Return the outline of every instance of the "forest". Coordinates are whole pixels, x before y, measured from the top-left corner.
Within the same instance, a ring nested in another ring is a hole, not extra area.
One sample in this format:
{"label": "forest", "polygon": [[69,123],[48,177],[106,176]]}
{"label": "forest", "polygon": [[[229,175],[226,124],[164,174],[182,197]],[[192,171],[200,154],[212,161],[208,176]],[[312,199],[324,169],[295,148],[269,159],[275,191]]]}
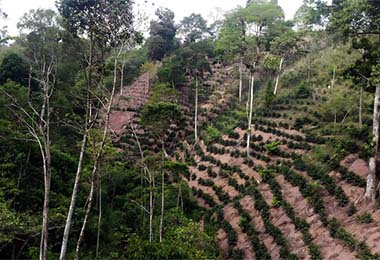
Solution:
{"label": "forest", "polygon": [[0,259],[244,259],[380,259],[380,1],[370,0],[304,0],[293,19],[287,20],[278,0],[248,0],[245,5],[224,12],[217,10],[207,18],[194,12],[179,20],[171,9],[161,7],[156,9],[153,18],[145,14],[148,1],[130,0],[55,0],[56,9],[33,9],[23,15],[17,24],[18,36],[12,36],[7,29],[7,12],[0,6]]}

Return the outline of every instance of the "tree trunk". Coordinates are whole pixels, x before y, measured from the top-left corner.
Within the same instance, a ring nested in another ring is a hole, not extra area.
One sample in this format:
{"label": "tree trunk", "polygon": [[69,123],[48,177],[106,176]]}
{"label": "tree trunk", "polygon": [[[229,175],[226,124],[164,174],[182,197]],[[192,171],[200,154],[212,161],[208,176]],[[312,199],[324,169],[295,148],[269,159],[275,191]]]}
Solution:
{"label": "tree trunk", "polygon": [[87,146],[88,130],[86,129],[84,134],[83,137],[80,154],[78,164],[76,176],[73,189],[69,210],[66,221],[64,232],[62,245],[61,247],[60,260],[64,260],[65,258],[67,247],[68,240],[71,226],[72,218],[74,212],[77,195],[79,186],[80,176],[83,168],[83,164],[86,147]]}
{"label": "tree trunk", "polygon": [[281,57],[279,68],[279,70],[277,76],[275,85],[274,92],[273,94],[276,95],[278,90],[279,81],[281,73],[284,60],[284,59],[285,58]]}
{"label": "tree trunk", "polygon": [[363,104],[363,87],[360,88],[360,93],[359,108],[359,126],[361,129],[363,124],[362,120]]}
{"label": "tree trunk", "polygon": [[243,80],[243,63],[241,58],[240,62],[239,69],[240,78],[239,76],[239,103],[243,102],[242,101],[242,96]]}
{"label": "tree trunk", "polygon": [[51,114],[50,107],[50,98],[52,93],[50,93],[50,77],[53,70],[52,62],[47,68],[43,70],[46,74],[44,81],[44,99],[41,114],[40,132],[43,133],[43,145],[40,145],[41,149],[41,153],[43,158],[44,178],[44,192],[43,215],[43,220],[41,237],[40,250],[40,260],[47,260],[48,244],[48,231],[49,221],[48,217],[49,213],[49,200],[51,184],[51,154],[50,147],[51,149],[50,130],[50,118]]}
{"label": "tree trunk", "polygon": [[88,203],[86,209],[86,211],[82,226],[79,237],[77,241],[76,249],[75,254],[75,258],[73,259],[78,260],[79,258],[79,256],[80,246],[84,236],[84,232],[86,227],[89,215],[91,210],[93,197],[95,184],[95,175],[97,170],[97,166],[93,168],[93,169],[91,177],[91,185],[90,192],[88,198]]}
{"label": "tree trunk", "polygon": [[98,260],[99,253],[100,235],[101,226],[102,216],[102,192],[101,179],[99,176],[99,208],[98,225],[97,235],[96,252],[96,257]]}
{"label": "tree trunk", "polygon": [[83,169],[83,165],[85,153],[86,150],[89,131],[89,125],[91,118],[91,108],[90,93],[92,86],[92,71],[93,49],[93,41],[91,36],[90,44],[90,48],[88,68],[87,85],[86,115],[83,137],[79,156],[77,169],[69,209],[66,221],[61,249],[60,256],[59,260],[64,260],[66,256],[67,247],[70,230],[72,222],[72,217],[74,212],[79,185],[81,174]]}
{"label": "tree trunk", "polygon": [[96,153],[91,176],[91,185],[88,202],[85,216],[79,237],[77,241],[76,250],[76,254],[75,259],[79,259],[79,255],[80,245],[83,239],[84,233],[87,223],[89,215],[91,210],[94,191],[95,181],[96,174],[98,169],[98,165],[102,155],[107,135],[109,128],[109,120],[116,89],[117,77],[117,70],[118,60],[123,50],[124,46],[121,46],[119,51],[114,61],[114,72],[112,92],[111,93],[108,106],[106,111],[106,115],[104,125],[102,138],[99,147],[98,151]]}
{"label": "tree trunk", "polygon": [[195,143],[197,143],[198,139],[198,78],[196,75],[196,86],[195,103],[195,117],[194,121],[195,123],[194,122],[195,132]]}
{"label": "tree trunk", "polygon": [[120,96],[123,96],[124,79],[124,74],[125,62],[123,62],[122,65],[120,72]]}
{"label": "tree trunk", "polygon": [[310,82],[311,76],[311,61],[309,56],[308,60],[307,75],[307,82]]}
{"label": "tree trunk", "polygon": [[29,70],[28,85],[28,102],[30,102],[31,92],[32,77],[32,73],[33,69],[31,64]]}
{"label": "tree trunk", "polygon": [[369,173],[367,178],[367,182],[366,189],[365,198],[371,200],[371,201],[375,201],[376,197],[375,196],[376,193],[374,187],[375,189],[375,184],[374,182],[376,178],[376,171],[375,158],[373,157],[372,156],[369,160]]}
{"label": "tree trunk", "polygon": [[253,105],[254,86],[255,79],[254,76],[254,72],[252,72],[251,75],[251,83],[249,99],[249,107],[248,124],[247,143],[247,157],[250,157],[250,145],[251,131],[252,123]]}
{"label": "tree trunk", "polygon": [[[153,174],[152,173],[147,166],[145,162],[145,158],[138,138],[132,124],[129,126],[131,126],[132,132],[136,140],[137,144],[143,164],[144,176],[148,173],[149,193],[149,212],[148,210],[149,216],[149,242],[151,243],[153,240],[153,224],[154,204],[154,196],[153,191],[155,187],[154,178]],[[145,208],[142,209],[145,210]]]}
{"label": "tree trunk", "polygon": [[149,197],[149,242],[152,243],[153,241],[153,224],[154,206],[154,200],[153,196],[154,182],[152,174],[149,172],[148,171],[149,177],[149,184],[150,188]]}
{"label": "tree trunk", "polygon": [[274,87],[273,95],[276,95],[277,93],[278,87],[279,81],[280,83],[280,78],[281,74],[282,66],[284,63],[284,58],[282,57],[281,56],[280,65],[278,69],[278,72],[276,80],[276,83]]}
{"label": "tree trunk", "polygon": [[333,71],[333,75],[331,83],[331,88],[333,89],[335,85],[336,77],[336,66],[334,66]]}
{"label": "tree trunk", "polygon": [[44,192],[43,213],[43,219],[41,236],[40,249],[40,260],[46,260],[47,258],[48,246],[48,226],[49,204],[50,182],[51,179],[50,174],[50,155],[46,155],[43,165],[44,169]]}
{"label": "tree trunk", "polygon": [[164,208],[165,199],[164,196],[164,187],[165,185],[164,180],[165,182],[164,174],[164,170],[162,168],[162,183],[161,200],[161,209],[160,224],[159,237],[159,241],[162,242],[163,240],[162,234],[163,230],[163,226]]}
{"label": "tree trunk", "polygon": [[378,182],[379,184],[378,176],[377,172],[378,172],[377,166],[378,162],[379,144],[379,115],[380,93],[380,85],[377,85],[376,88],[374,103],[373,122],[373,133],[375,146],[374,153],[374,157],[370,158],[369,169],[369,174],[367,179],[366,198],[372,200],[373,202],[376,198],[376,193]]}

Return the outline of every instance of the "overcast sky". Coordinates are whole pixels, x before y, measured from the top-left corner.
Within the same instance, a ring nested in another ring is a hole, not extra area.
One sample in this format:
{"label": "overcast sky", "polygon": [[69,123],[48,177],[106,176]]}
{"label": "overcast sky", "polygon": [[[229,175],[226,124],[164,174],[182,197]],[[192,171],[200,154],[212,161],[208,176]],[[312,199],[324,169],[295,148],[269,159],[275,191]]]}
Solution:
{"label": "overcast sky", "polygon": [[[230,10],[239,5],[245,6],[246,0],[171,0],[148,0],[147,6],[150,13],[152,13],[152,10],[158,7],[167,7],[175,12],[177,21],[181,20],[183,17],[193,13],[200,13],[208,20],[212,20],[211,14],[218,7],[226,11]],[[8,19],[5,21],[1,21],[2,24],[7,24],[9,33],[15,36],[18,32],[16,26],[19,19],[23,14],[31,9],[44,8],[55,8],[55,0],[0,0],[2,9],[8,14]],[[286,13],[286,18],[291,19],[296,11],[302,3],[302,0],[279,0],[279,3]],[[140,3],[143,4],[146,0],[136,0],[136,3]],[[155,5],[151,5],[153,1]]]}

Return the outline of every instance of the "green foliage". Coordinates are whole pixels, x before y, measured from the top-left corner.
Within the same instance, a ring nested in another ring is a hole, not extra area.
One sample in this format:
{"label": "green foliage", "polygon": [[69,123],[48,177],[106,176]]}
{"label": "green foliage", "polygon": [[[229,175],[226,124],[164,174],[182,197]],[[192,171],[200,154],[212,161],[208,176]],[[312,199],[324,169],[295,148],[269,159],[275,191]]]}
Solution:
{"label": "green foliage", "polygon": [[336,10],[332,14],[331,30],[339,30],[347,35],[355,35],[367,32],[373,32],[377,30],[380,19],[380,6],[377,4],[372,4],[371,1],[361,0],[348,0],[342,2]]}
{"label": "green foliage", "polygon": [[[126,259],[206,259],[218,259],[218,253],[215,247],[215,243],[211,237],[200,231],[199,224],[198,224],[186,219],[184,219],[179,222],[172,222],[171,227],[167,230],[163,243],[155,242],[151,243],[135,235],[128,238],[125,253]],[[175,213],[181,215],[178,211]]]}
{"label": "green foliage", "polygon": [[181,113],[179,105],[173,103],[167,102],[160,102],[158,103],[149,103],[145,105],[141,113],[141,123],[155,133],[161,135],[165,133],[172,123],[179,121],[181,117]]}
{"label": "green foliage", "polygon": [[364,213],[362,214],[357,216],[356,219],[358,222],[359,223],[364,224],[368,224],[373,222],[374,221],[371,214],[369,213]]}
{"label": "green foliage", "polygon": [[124,84],[129,84],[140,74],[141,70],[141,66],[147,61],[148,57],[147,49],[145,48],[141,48],[137,49],[134,49],[128,52],[126,55],[125,59],[123,60],[124,66]]}
{"label": "green foliage", "polygon": [[152,88],[152,93],[150,97],[149,98],[149,103],[153,104],[163,102],[178,103],[179,95],[178,91],[173,88],[173,87],[166,83],[161,83],[159,84],[155,83]]}
{"label": "green foliage", "polygon": [[205,142],[208,143],[212,143],[216,141],[221,138],[221,134],[219,130],[214,127],[210,125],[208,125],[206,129],[202,132],[202,136]]}
{"label": "green foliage", "polygon": [[205,38],[208,31],[207,22],[200,14],[196,14],[192,13],[189,17],[184,17],[180,24],[179,32],[183,35],[185,45],[186,44],[192,43]]}
{"label": "green foliage", "polygon": [[[63,18],[65,26],[74,34],[77,35],[88,34],[91,40],[96,39],[98,43],[104,46],[113,47],[117,46],[126,40],[133,38],[137,42],[141,42],[141,35],[137,34],[132,26],[134,16],[132,12],[132,2],[125,0],[115,0],[97,1],[83,0],[79,1],[73,0],[59,0],[57,4],[59,11]],[[107,20],[107,25],[103,24]]]}
{"label": "green foliage", "polygon": [[299,28],[305,30],[311,30],[317,27],[317,28],[326,25],[326,19],[329,14],[329,9],[327,5],[324,1],[318,0],[305,0],[303,5],[296,12],[294,20]]}
{"label": "green foliage", "polygon": [[163,60],[163,64],[162,65],[158,70],[157,75],[159,79],[160,82],[170,84],[174,87],[179,84],[183,83],[185,80],[185,70],[179,56],[177,55],[166,58],[166,59]]}
{"label": "green foliage", "polygon": [[[22,85],[23,86],[28,87],[29,71],[28,63],[19,55],[15,53],[10,53],[4,57],[0,65],[0,85],[2,85],[8,81],[8,80],[13,81]],[[35,86],[35,82],[33,81],[33,82]]]}
{"label": "green foliage", "polygon": [[269,80],[265,89],[265,94],[264,99],[265,103],[265,107],[269,107],[272,103],[275,97],[273,93],[273,82],[270,80]]}
{"label": "green foliage", "polygon": [[268,143],[264,145],[265,150],[269,153],[273,153],[272,154],[277,152],[278,151],[278,147],[281,143],[281,141],[277,141],[269,143]]}
{"label": "green foliage", "polygon": [[307,98],[311,96],[311,89],[305,85],[300,85],[297,89],[295,95],[298,98]]}
{"label": "green foliage", "polygon": [[278,69],[280,62],[280,58],[278,56],[272,55],[267,55],[264,59],[263,64],[264,68],[271,71],[276,71]]}
{"label": "green foliage", "polygon": [[158,8],[155,13],[159,21],[152,21],[150,25],[150,38],[148,39],[146,44],[148,49],[149,57],[154,60],[161,60],[168,54],[172,52],[175,48],[175,42],[174,38],[177,30],[174,23],[174,14],[170,9]]}

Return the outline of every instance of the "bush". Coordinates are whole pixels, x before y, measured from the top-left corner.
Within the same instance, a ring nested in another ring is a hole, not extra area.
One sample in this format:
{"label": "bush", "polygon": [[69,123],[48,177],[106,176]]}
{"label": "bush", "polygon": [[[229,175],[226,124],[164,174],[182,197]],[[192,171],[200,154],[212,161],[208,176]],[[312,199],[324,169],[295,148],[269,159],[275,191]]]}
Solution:
{"label": "bush", "polygon": [[312,93],[311,89],[305,85],[303,83],[301,86],[300,84],[296,90],[295,97],[301,99],[305,99],[311,97]]}
{"label": "bush", "polygon": [[201,164],[198,166],[199,171],[205,171],[207,168],[205,165]]}
{"label": "bush", "polygon": [[363,224],[368,224],[373,222],[373,219],[370,213],[364,213],[356,217],[357,222]]}
{"label": "bush", "polygon": [[219,139],[221,138],[221,134],[219,130],[216,128],[210,125],[208,125],[208,126],[203,133],[204,133],[203,135],[205,143],[211,143],[215,142]]}
{"label": "bush", "polygon": [[239,139],[240,137],[239,133],[233,131],[229,133],[229,138],[234,139]]}
{"label": "bush", "polygon": [[352,203],[351,203],[347,211],[348,216],[353,216],[357,211],[357,210],[354,204]]}

